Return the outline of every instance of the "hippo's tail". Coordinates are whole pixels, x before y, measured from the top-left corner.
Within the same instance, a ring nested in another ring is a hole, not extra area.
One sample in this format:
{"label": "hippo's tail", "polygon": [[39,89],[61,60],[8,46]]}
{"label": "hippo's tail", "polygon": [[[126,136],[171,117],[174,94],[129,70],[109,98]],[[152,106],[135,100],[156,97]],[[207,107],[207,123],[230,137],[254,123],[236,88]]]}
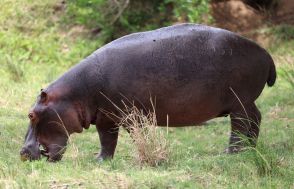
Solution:
{"label": "hippo's tail", "polygon": [[273,86],[276,80],[276,70],[274,62],[272,58],[270,56],[270,60],[269,64],[270,62],[270,66],[267,82],[267,84],[269,87]]}

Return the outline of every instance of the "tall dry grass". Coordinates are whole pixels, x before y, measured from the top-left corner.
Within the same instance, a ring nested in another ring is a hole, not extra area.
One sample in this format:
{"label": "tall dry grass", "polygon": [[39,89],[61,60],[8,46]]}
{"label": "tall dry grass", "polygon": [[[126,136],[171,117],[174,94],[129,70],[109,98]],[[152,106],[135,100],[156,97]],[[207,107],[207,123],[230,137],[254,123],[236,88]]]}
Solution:
{"label": "tall dry grass", "polygon": [[117,105],[106,96],[103,93],[102,95],[114,105],[119,112],[119,115],[109,112],[102,110],[101,111],[106,114],[110,117],[115,117],[118,127],[122,127],[127,129],[133,139],[133,143],[134,147],[132,152],[135,159],[135,162],[142,166],[146,165],[154,167],[169,161],[170,148],[169,142],[167,138],[168,134],[168,115],[167,118],[167,132],[164,132],[164,130],[158,127],[157,122],[154,103],[151,98],[150,101],[152,108],[151,110],[141,109],[136,106],[128,99],[124,97],[128,103],[126,103],[122,100],[123,107],[120,107]]}
{"label": "tall dry grass", "polygon": [[169,160],[169,143],[167,138],[167,134],[162,129],[158,128],[156,116],[154,108],[153,110],[146,113],[142,110],[133,105],[128,107],[125,103],[124,112],[120,118],[119,126],[125,127],[128,129],[133,140],[134,148],[133,152],[136,162],[140,165],[158,166],[158,165]]}

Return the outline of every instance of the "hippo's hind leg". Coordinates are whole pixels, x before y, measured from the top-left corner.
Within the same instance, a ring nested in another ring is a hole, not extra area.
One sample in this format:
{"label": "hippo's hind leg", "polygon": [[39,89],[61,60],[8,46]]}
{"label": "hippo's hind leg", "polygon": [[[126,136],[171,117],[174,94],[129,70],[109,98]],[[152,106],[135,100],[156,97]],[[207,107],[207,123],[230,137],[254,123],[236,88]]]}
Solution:
{"label": "hippo's hind leg", "polygon": [[250,145],[255,148],[259,132],[259,128],[261,119],[261,115],[259,111],[254,103],[251,104],[242,106],[241,106],[235,109],[230,113],[231,123],[231,128],[230,145],[226,150],[227,153],[233,153],[241,151],[246,145]]}
{"label": "hippo's hind leg", "polygon": [[119,128],[113,123],[107,123],[109,124],[97,125],[96,126],[97,130],[99,135],[101,147],[101,150],[98,156],[98,160],[100,161],[102,160],[109,159],[113,158],[113,157],[117,143],[118,137]]}

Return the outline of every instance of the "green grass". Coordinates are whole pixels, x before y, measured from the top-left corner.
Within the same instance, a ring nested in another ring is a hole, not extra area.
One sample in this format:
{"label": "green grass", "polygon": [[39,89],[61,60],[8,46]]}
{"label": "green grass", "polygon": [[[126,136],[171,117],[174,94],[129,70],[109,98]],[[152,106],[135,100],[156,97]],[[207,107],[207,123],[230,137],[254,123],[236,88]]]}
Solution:
{"label": "green grass", "polygon": [[[101,163],[96,162],[94,153],[99,151],[99,140],[94,126],[80,134],[72,135],[72,141],[62,161],[58,163],[48,163],[44,160],[32,162],[21,162],[19,152],[22,145],[28,124],[27,113],[40,89],[56,78],[71,66],[101,45],[101,40],[87,37],[87,31],[80,30],[75,27],[69,28],[62,24],[62,13],[52,11],[57,1],[29,0],[18,1],[14,0],[3,0],[0,4],[0,149],[0,188],[165,188],[294,188],[294,99],[293,86],[285,79],[288,77],[278,77],[276,85],[272,88],[266,88],[257,102],[263,116],[260,136],[257,149],[234,155],[224,155],[223,151],[228,143],[228,135],[230,130],[228,117],[211,120],[205,127],[170,128],[168,137],[171,144],[171,156],[169,161],[155,168],[146,166],[142,167],[138,166],[134,160],[131,153],[133,147],[131,139],[125,131],[120,132],[116,154],[113,160]],[[279,40],[270,50],[275,60],[279,73],[283,72],[286,62],[294,62],[294,42],[290,40],[286,41]],[[286,69],[293,69],[292,65]]]}

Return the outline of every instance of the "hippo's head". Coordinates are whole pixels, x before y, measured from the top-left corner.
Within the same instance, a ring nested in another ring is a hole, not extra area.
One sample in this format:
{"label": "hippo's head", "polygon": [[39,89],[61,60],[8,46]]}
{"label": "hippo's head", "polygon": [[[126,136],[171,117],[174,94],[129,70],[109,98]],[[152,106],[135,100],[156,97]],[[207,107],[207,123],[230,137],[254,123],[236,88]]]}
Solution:
{"label": "hippo's head", "polygon": [[[40,159],[41,155],[47,156],[48,161],[57,161],[61,159],[63,154],[65,151],[68,139],[70,134],[74,132],[82,132],[83,128],[83,116],[77,104],[72,102],[72,99],[64,97],[68,95],[60,95],[56,92],[48,90],[41,90],[41,93],[38,97],[36,103],[29,113],[28,116],[30,120],[29,128],[25,137],[25,143],[20,153],[22,160],[33,160]],[[42,150],[39,148],[43,148]]]}

